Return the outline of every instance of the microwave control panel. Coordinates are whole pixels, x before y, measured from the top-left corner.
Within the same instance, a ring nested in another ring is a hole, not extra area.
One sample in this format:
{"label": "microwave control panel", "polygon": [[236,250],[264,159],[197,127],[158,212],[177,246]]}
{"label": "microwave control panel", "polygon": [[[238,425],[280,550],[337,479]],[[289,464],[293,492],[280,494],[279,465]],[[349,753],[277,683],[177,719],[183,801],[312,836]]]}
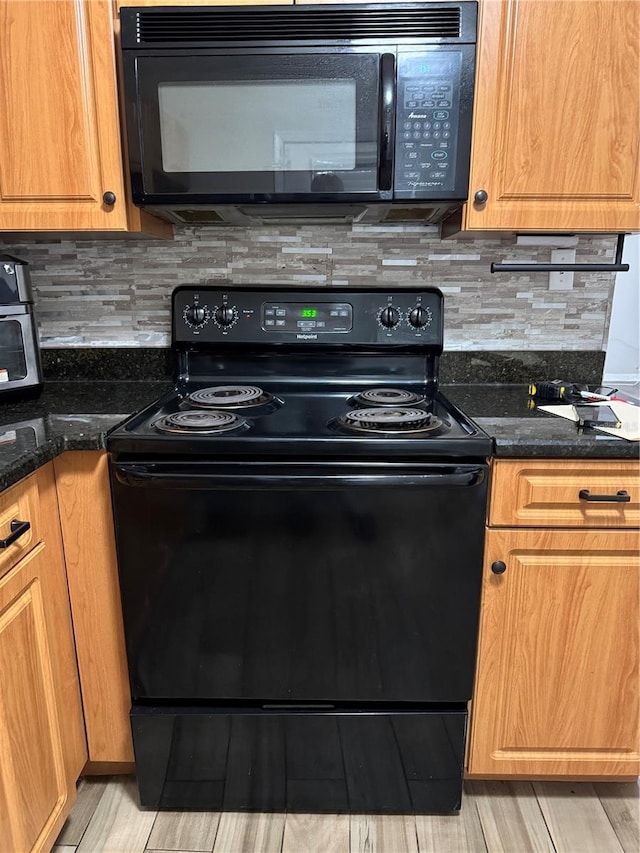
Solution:
{"label": "microwave control panel", "polygon": [[454,190],[456,183],[457,142],[459,134],[462,55],[460,51],[453,49],[418,53],[398,53],[395,169],[394,190],[396,196],[409,198]]}

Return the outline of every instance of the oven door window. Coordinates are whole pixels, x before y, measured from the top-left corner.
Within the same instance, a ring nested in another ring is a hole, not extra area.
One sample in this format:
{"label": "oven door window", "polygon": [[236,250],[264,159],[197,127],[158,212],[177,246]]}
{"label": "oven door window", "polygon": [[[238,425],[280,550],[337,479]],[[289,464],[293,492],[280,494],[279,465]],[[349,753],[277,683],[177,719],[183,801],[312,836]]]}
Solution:
{"label": "oven door window", "polygon": [[2,382],[21,380],[27,376],[27,368],[25,356],[25,350],[22,327],[19,321],[13,320],[5,320],[0,325],[0,389]]}
{"label": "oven door window", "polygon": [[220,56],[139,57],[136,62],[141,130],[143,191],[147,194],[190,195],[323,194],[376,192],[378,185],[379,133],[378,124],[379,54],[311,54],[296,55]]}

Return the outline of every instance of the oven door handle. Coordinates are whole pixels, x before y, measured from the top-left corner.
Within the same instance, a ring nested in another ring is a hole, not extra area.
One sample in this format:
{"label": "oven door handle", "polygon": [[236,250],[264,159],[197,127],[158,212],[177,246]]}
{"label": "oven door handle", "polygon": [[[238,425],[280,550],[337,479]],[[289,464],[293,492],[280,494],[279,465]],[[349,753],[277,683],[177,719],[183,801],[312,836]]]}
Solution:
{"label": "oven door handle", "polygon": [[303,471],[296,473],[222,473],[197,469],[194,465],[189,471],[178,471],[167,465],[163,471],[160,465],[154,470],[147,466],[136,464],[119,464],[114,466],[115,477],[119,483],[126,486],[197,490],[246,489],[290,489],[300,488],[318,490],[333,490],[344,487],[436,487],[451,486],[468,487],[480,485],[485,481],[486,471],[484,466],[467,466],[458,468],[443,466],[443,470],[424,473],[415,470],[404,473],[383,473],[377,472],[345,474],[332,473],[330,468],[317,474]]}

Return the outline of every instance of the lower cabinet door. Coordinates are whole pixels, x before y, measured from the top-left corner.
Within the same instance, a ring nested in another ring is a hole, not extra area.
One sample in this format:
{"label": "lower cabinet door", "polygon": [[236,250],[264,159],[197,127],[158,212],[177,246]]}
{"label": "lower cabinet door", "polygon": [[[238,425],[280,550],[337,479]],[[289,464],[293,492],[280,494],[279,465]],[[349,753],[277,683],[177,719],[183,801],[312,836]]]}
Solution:
{"label": "lower cabinet door", "polygon": [[60,724],[46,613],[46,585],[41,579],[48,567],[45,546],[41,542],[23,560],[0,579],[0,851],[19,852],[49,850],[75,798],[75,788],[68,792],[60,728]]}
{"label": "lower cabinet door", "polygon": [[487,531],[478,664],[471,720],[471,739],[468,771],[470,776],[581,777],[635,776],[640,772],[639,735],[639,698],[640,662],[639,531],[505,530]]}

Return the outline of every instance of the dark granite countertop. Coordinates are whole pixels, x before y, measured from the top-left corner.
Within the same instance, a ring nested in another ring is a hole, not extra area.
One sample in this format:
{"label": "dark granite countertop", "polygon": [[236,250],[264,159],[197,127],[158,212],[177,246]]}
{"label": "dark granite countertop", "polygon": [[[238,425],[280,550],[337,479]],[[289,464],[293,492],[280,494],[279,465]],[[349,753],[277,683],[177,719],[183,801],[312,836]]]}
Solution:
{"label": "dark granite countertop", "polygon": [[[134,412],[140,410],[171,388],[171,380],[166,378],[155,381],[47,381],[40,397],[32,401],[12,402],[0,400],[0,490],[6,488],[66,450],[103,449],[106,432]],[[638,459],[639,444],[592,431],[579,434],[573,424],[562,418],[527,408],[526,386],[519,384],[448,384],[441,386],[445,395],[494,438],[496,457],[583,458]]]}
{"label": "dark granite countertop", "polygon": [[72,381],[47,381],[38,399],[15,402],[0,399],[0,491],[15,483],[66,450],[93,450],[103,448],[106,432],[131,414],[152,402],[171,387],[171,381],[167,379],[156,381],[122,381],[94,382],[86,380]]}
{"label": "dark granite countertop", "polygon": [[451,384],[442,386],[443,393],[494,439],[495,455],[499,457],[582,458],[638,459],[640,450],[640,443],[612,436],[597,430],[587,430],[579,433],[574,423],[564,418],[528,408],[527,386],[520,384]]}

